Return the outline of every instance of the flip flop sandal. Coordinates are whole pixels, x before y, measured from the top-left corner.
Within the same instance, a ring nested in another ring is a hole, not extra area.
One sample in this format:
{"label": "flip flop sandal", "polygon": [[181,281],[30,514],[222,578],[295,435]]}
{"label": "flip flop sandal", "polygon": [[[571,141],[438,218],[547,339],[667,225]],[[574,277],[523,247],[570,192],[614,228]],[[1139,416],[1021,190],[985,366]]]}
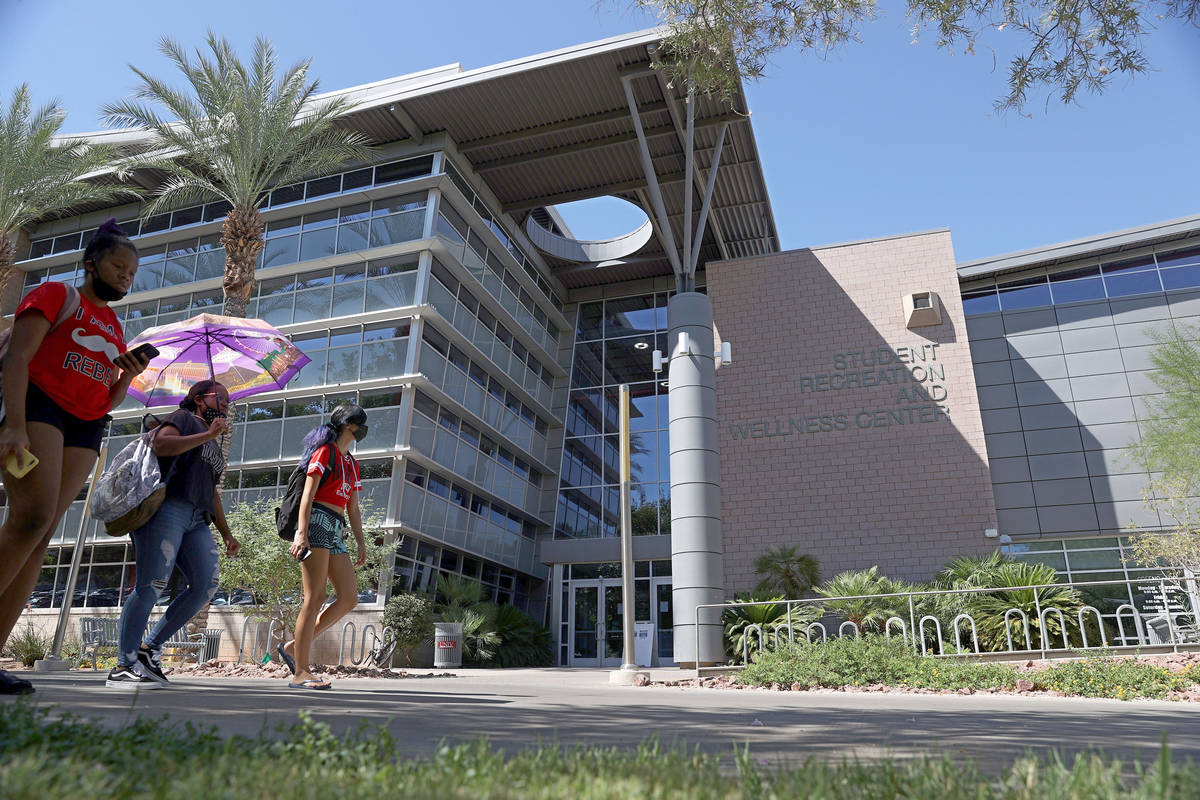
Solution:
{"label": "flip flop sandal", "polygon": [[291,682],[288,684],[289,688],[313,690],[328,690],[332,686],[317,679],[309,679],[298,683]]}
{"label": "flip flop sandal", "polygon": [[292,674],[295,675],[297,671],[296,663],[292,657],[286,653],[282,642],[277,645],[276,651],[285,665],[286,665]]}

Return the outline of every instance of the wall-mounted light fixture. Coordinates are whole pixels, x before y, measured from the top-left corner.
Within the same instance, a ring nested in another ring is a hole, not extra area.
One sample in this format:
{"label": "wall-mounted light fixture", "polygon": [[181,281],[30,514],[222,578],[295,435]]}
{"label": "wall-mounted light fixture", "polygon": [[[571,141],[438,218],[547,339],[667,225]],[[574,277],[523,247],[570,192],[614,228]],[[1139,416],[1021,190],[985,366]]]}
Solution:
{"label": "wall-mounted light fixture", "polygon": [[931,291],[919,291],[903,295],[902,301],[906,327],[911,328],[926,327],[940,325],[942,321],[941,306],[940,300],[937,294]]}

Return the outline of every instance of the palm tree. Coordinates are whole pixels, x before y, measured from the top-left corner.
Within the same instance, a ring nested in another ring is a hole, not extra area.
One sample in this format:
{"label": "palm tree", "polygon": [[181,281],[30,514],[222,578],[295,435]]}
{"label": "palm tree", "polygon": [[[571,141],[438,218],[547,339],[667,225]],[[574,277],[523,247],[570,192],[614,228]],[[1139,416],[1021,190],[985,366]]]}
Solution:
{"label": "palm tree", "polygon": [[764,577],[756,589],[757,593],[779,593],[789,599],[798,599],[820,581],[820,562],[814,557],[807,554],[798,554],[796,546],[780,546],[763,554],[754,563],[755,572]]}
{"label": "palm tree", "polygon": [[[299,62],[279,75],[277,54],[269,39],[257,37],[251,64],[242,64],[228,40],[207,32],[208,55],[198,48],[193,58],[170,37],[161,38],[158,49],[182,72],[188,86],[182,91],[133,67],[141,82],[133,99],[101,107],[108,122],[119,127],[144,129],[151,135],[151,150],[139,165],[163,170],[168,176],[142,212],[148,217],[170,208],[221,198],[232,207],[224,221],[221,242],[227,253],[223,285],[226,315],[242,317],[255,284],[254,271],[264,244],[264,225],[258,208],[270,188],[332,171],[350,161],[368,159],[370,151],[362,135],[336,127],[335,120],[353,107],[346,98],[316,100],[318,81],[307,79],[312,59]],[[155,106],[162,107],[173,120],[162,116]]]}
{"label": "palm tree", "polygon": [[28,84],[22,84],[14,89],[7,109],[0,121],[0,297],[14,273],[16,242],[20,230],[40,219],[82,203],[107,202],[137,195],[134,191],[123,187],[85,182],[85,176],[112,166],[119,156],[112,146],[92,144],[82,139],[54,139],[67,114],[55,100],[33,111]]}
{"label": "palm tree", "polygon": [[914,588],[901,581],[879,574],[877,565],[867,570],[843,572],[816,588],[816,593],[832,599],[824,603],[826,610],[839,614],[855,624],[860,633],[878,629],[892,616],[908,617],[908,605],[905,597],[866,598],[862,596],[911,592]]}

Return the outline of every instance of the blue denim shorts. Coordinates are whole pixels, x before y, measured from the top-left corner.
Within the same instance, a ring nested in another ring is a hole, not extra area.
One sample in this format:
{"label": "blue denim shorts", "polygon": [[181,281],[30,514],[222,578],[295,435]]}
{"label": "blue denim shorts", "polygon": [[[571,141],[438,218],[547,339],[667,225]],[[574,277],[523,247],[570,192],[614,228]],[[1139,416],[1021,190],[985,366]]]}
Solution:
{"label": "blue denim shorts", "polygon": [[327,549],[331,555],[342,554],[348,554],[343,535],[345,527],[345,520],[330,509],[314,504],[309,522],[308,531],[309,547]]}

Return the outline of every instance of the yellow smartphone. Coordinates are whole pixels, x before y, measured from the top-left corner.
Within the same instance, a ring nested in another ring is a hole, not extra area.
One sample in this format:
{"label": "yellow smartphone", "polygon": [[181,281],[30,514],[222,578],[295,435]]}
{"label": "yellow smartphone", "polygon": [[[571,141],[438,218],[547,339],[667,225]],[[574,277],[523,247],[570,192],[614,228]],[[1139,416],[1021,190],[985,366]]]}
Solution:
{"label": "yellow smartphone", "polygon": [[[5,461],[5,469],[16,478],[22,478],[35,468],[39,462],[38,458],[26,448],[22,448],[20,452],[22,457],[19,461],[17,453],[11,453]],[[19,462],[24,461],[23,465]]]}

